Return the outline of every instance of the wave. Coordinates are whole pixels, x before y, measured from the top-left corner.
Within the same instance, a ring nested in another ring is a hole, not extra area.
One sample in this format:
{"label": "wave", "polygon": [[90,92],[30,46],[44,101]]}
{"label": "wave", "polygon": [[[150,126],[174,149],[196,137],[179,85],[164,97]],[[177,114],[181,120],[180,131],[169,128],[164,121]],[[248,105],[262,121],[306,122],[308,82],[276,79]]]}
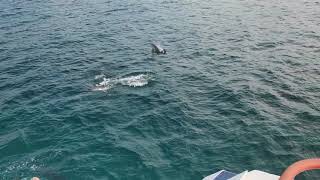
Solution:
{"label": "wave", "polygon": [[106,91],[118,85],[120,85],[132,87],[142,87],[148,84],[151,79],[151,76],[148,74],[143,74],[133,75],[125,77],[117,78],[106,78],[105,75],[102,74],[100,75],[95,76],[95,80],[101,80],[99,83],[95,84],[95,85],[93,90],[100,91]]}

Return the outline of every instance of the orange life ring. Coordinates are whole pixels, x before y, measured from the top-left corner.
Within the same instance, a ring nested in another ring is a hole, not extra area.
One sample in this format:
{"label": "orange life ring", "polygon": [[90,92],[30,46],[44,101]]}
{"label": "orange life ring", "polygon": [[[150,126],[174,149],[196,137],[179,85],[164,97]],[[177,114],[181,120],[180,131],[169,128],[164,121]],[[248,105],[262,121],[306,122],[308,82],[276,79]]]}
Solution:
{"label": "orange life ring", "polygon": [[302,172],[309,170],[318,169],[320,169],[320,158],[316,158],[314,159],[308,159],[299,161],[293,164],[286,169],[281,176],[279,180],[294,180],[295,176],[301,173]]}

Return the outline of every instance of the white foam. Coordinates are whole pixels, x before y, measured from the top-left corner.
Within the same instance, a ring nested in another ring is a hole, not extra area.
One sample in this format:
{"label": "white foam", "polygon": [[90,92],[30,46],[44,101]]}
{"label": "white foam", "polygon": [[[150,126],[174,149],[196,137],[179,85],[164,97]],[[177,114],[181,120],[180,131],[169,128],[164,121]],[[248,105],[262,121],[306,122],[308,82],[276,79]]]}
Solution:
{"label": "white foam", "polygon": [[106,91],[112,88],[113,84],[112,83],[112,79],[107,78],[103,78],[103,81],[95,85],[94,89],[92,90],[101,91]]}
{"label": "white foam", "polygon": [[[34,158],[29,159],[22,161],[10,162],[12,163],[5,167],[5,169],[0,169],[0,177],[2,177],[2,178],[7,176],[11,176],[12,174],[16,174],[16,173],[21,171],[34,172],[39,171],[37,170],[41,167],[37,165],[37,163]],[[26,174],[22,172],[20,175],[23,176]],[[6,179],[5,177],[4,179]]]}
{"label": "white foam", "polygon": [[150,78],[148,75],[144,74],[142,74],[135,76],[131,76],[119,79],[119,82],[123,85],[125,85],[133,87],[141,87],[147,85]]}
{"label": "white foam", "polygon": [[150,79],[151,79],[149,75],[145,74],[137,74],[139,75],[135,75],[121,78],[105,78],[105,76],[103,75],[99,75],[94,78],[96,79],[100,79],[103,77],[102,81],[96,84],[93,90],[100,91],[106,91],[110,89],[119,84],[123,85],[124,86],[136,87],[140,87],[144,86],[148,84]]}

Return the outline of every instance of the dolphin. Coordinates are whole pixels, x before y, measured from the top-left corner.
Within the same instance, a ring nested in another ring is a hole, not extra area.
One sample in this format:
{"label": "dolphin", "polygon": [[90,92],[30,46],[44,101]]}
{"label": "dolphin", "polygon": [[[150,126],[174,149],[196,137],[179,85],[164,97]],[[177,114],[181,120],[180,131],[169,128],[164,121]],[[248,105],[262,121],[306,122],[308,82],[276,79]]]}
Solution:
{"label": "dolphin", "polygon": [[158,54],[166,54],[166,49],[164,49],[161,47],[159,46],[161,45],[157,45],[153,43],[151,43],[152,48],[152,52]]}

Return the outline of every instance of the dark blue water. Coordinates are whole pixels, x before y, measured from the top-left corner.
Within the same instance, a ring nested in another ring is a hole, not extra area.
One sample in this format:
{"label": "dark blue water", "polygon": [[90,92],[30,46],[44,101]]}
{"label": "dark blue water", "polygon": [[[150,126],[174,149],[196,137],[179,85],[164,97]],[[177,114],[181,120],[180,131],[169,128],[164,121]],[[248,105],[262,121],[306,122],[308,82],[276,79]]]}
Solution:
{"label": "dark blue water", "polygon": [[[196,180],[223,168],[236,172],[257,169],[280,175],[289,164],[301,159],[320,156],[320,2],[316,0],[305,1],[215,0],[158,1],[138,0],[122,1],[90,0],[0,0],[0,179],[27,179],[33,176],[51,180],[127,179],[134,180],[169,180],[173,179]],[[158,42],[169,51],[167,55],[152,55],[150,42]],[[317,179],[320,175],[314,172],[304,174],[301,179]]]}

